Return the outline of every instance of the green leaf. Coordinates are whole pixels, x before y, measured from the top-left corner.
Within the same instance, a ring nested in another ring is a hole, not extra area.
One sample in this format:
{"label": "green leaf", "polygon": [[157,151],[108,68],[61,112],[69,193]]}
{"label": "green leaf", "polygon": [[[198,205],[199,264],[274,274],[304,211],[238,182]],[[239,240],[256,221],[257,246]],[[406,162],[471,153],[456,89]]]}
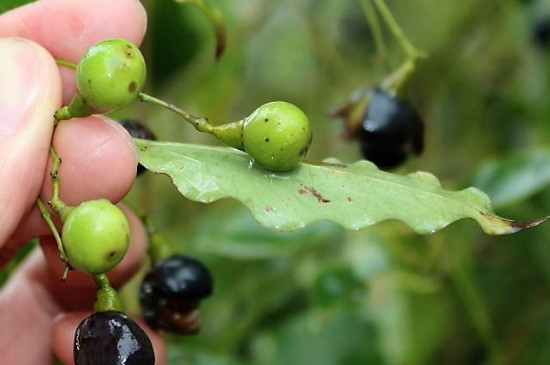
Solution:
{"label": "green leaf", "polygon": [[253,166],[247,155],[234,149],[196,145],[135,140],[138,150],[140,163],[149,170],[169,176],[182,195],[194,201],[209,203],[222,198],[234,198],[244,204],[261,224],[267,227],[283,231],[296,230],[316,221],[328,220],[338,223],[346,228],[356,230],[390,219],[400,220],[410,226],[415,232],[423,234],[432,233],[459,219],[468,218],[475,219],[487,234],[510,234],[542,223],[546,218],[524,223],[508,220],[495,215],[488,197],[481,190],[470,188],[456,192],[444,190],[435,176],[425,172],[418,172],[404,176],[396,175],[381,171],[368,161],[361,161],[347,165],[333,159],[319,164],[302,164],[293,171],[286,173],[275,173]]}
{"label": "green leaf", "polygon": [[495,206],[504,206],[519,201],[539,192],[550,184],[550,151],[533,151],[525,154],[511,156],[504,158],[485,164],[474,177],[472,181],[473,185],[485,191],[492,198]]}
{"label": "green leaf", "polygon": [[34,0],[2,0],[0,3],[0,14],[8,11],[20,6],[24,5],[28,3],[34,2]]}

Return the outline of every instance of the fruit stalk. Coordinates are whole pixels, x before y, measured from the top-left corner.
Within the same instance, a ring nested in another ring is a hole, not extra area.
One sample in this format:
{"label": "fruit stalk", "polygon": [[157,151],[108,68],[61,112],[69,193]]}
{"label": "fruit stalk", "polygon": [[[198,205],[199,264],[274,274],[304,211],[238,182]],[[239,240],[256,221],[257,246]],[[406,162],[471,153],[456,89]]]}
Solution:
{"label": "fruit stalk", "polygon": [[374,4],[378,10],[392,33],[399,43],[401,47],[407,55],[407,57],[414,60],[427,57],[426,53],[417,49],[406,37],[404,33],[391,12],[383,0],[373,0]]}
{"label": "fruit stalk", "polygon": [[62,221],[63,221],[66,216],[69,212],[70,208],[60,199],[60,181],[59,174],[58,170],[61,163],[61,159],[56,152],[52,144],[49,150],[50,155],[52,159],[52,168],[50,173],[50,177],[52,182],[52,198],[48,202],[48,203],[56,213],[60,216]]}
{"label": "fruit stalk", "polygon": [[105,274],[100,274],[98,275],[94,275],[93,277],[98,287],[98,290],[96,296],[96,300],[94,304],[94,312],[100,312],[115,311],[122,312],[122,305],[118,296],[116,292],[110,284],[108,279]]}
{"label": "fruit stalk", "polygon": [[38,198],[36,203],[45,222],[46,222],[50,229],[52,233],[57,244],[60,255],[60,259],[65,262],[68,262],[67,257],[66,257],[62,243],[61,238],[49,211],[48,210],[46,205],[41,198]]}
{"label": "fruit stalk", "polygon": [[173,252],[170,246],[169,247],[164,238],[157,228],[152,219],[144,215],[141,216],[142,221],[145,225],[148,238],[148,255],[151,260],[151,265],[154,266],[156,262],[161,261],[173,255]]}
{"label": "fruit stalk", "polygon": [[147,94],[141,92],[138,96],[139,100],[152,104],[160,106],[173,112],[177,114],[190,124],[198,131],[212,134],[214,128],[209,122],[207,118],[201,117],[196,117],[176,106],[159,99]]}

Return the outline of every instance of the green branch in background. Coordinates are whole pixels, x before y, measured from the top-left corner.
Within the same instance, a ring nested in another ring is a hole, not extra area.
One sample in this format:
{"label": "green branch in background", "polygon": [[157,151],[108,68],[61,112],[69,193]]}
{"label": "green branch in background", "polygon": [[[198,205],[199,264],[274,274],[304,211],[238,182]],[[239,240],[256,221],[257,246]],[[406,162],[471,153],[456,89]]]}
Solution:
{"label": "green branch in background", "polygon": [[383,19],[398,42],[403,50],[404,50],[408,58],[414,60],[428,57],[426,53],[417,49],[407,38],[391,12],[383,0],[372,0],[377,9],[380,13]]}
{"label": "green branch in background", "polygon": [[381,27],[376,11],[371,2],[371,0],[361,0],[360,4],[362,8],[366,19],[372,32],[377,52],[380,59],[387,66],[387,48],[385,44]]}
{"label": "green branch in background", "polygon": [[225,50],[227,41],[226,29],[223,17],[221,13],[218,9],[207,4],[202,0],[172,0],[179,3],[190,3],[196,5],[207,17],[212,24],[214,28],[216,36],[216,48],[215,57],[217,61],[223,54]]}

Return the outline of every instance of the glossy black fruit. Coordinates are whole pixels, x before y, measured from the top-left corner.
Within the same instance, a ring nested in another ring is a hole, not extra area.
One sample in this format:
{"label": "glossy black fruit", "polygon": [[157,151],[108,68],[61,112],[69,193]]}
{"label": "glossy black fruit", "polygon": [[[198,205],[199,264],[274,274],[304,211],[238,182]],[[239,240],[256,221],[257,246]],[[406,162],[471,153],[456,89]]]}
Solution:
{"label": "glossy black fruit", "polygon": [[140,289],[140,299],[145,321],[154,328],[160,328],[172,333],[185,334],[196,334],[200,328],[200,321],[199,302],[212,294],[212,278],[207,268],[199,261],[189,257],[180,255],[176,255],[157,263],[145,277]]}
{"label": "glossy black fruit", "polygon": [[77,328],[75,335],[73,354],[75,365],[151,365],[155,363],[154,351],[150,340],[144,331],[132,320],[123,313],[115,311],[108,311],[95,313],[83,320]]}
{"label": "glossy black fruit", "polygon": [[550,46],[550,17],[544,17],[535,22],[533,30],[533,36],[536,43],[540,46],[546,48]]}
{"label": "glossy black fruit", "polygon": [[[140,122],[136,120],[130,119],[122,119],[118,121],[126,130],[130,135],[134,138],[149,140],[157,140],[155,135],[147,126]],[[144,166],[138,163],[137,170],[137,174],[138,176],[144,173],[146,170]]]}
{"label": "glossy black fruit", "polygon": [[358,133],[361,152],[364,157],[383,169],[395,167],[404,162],[410,153],[418,155],[423,151],[423,139],[424,129],[422,120],[414,107],[408,101],[400,100],[377,88],[372,93]]}

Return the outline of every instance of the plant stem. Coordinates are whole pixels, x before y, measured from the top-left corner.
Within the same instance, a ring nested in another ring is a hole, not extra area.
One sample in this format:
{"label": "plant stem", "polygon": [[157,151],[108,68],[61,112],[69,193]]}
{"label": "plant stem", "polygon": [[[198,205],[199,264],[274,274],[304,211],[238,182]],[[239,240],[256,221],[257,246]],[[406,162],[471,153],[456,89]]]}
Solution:
{"label": "plant stem", "polygon": [[63,247],[61,238],[53,221],[50,213],[47,208],[46,204],[43,202],[41,198],[38,198],[36,202],[37,205],[44,220],[48,225],[52,233],[57,244],[60,255],[60,259],[65,262],[68,262],[65,252]]}
{"label": "plant stem", "polygon": [[427,54],[424,52],[416,49],[411,42],[407,39],[402,30],[393,16],[391,12],[383,0],[372,0],[392,33],[399,43],[401,47],[407,55],[407,57],[414,60],[427,57]]}
{"label": "plant stem", "polygon": [[142,214],[141,218],[146,228],[147,233],[148,237],[148,254],[151,260],[152,266],[157,262],[169,257],[174,254],[171,248],[167,244],[163,237],[158,230],[152,219]]}
{"label": "plant stem", "polygon": [[76,69],[77,67],[77,65],[69,61],[61,59],[55,58],[55,62],[59,65],[72,69]]}
{"label": "plant stem", "polygon": [[485,348],[488,364],[493,365],[501,365],[500,352],[496,340],[494,331],[489,313],[484,301],[481,293],[471,273],[473,271],[464,243],[464,236],[459,240],[453,239],[451,242],[453,253],[452,271],[451,273],[454,285],[464,304],[467,310],[473,325]]}
{"label": "plant stem", "polygon": [[215,31],[216,37],[216,48],[215,57],[217,61],[224,52],[226,45],[226,32],[225,27],[224,20],[221,13],[218,8],[213,7],[208,5],[205,1],[201,0],[174,0],[175,2],[184,3],[188,3],[196,5],[205,15],[213,26]]}
{"label": "plant stem", "polygon": [[68,208],[66,204],[60,199],[60,180],[58,171],[61,161],[52,144],[49,150],[52,161],[52,169],[50,173],[52,184],[52,198],[48,203],[57,214],[64,220],[67,213]]}
{"label": "plant stem", "polygon": [[94,275],[93,277],[98,287],[98,289],[95,303],[94,304],[94,312],[115,311],[122,311],[122,305],[118,296],[116,292],[110,284],[108,279],[105,274],[100,274],[98,275]]}
{"label": "plant stem", "polygon": [[361,0],[360,3],[361,6],[366,19],[372,32],[377,52],[380,59],[387,67],[387,49],[384,40],[379,20],[375,10],[370,0]]}
{"label": "plant stem", "polygon": [[176,106],[154,97],[144,93],[139,93],[138,98],[143,102],[145,102],[160,106],[173,112],[179,115],[186,121],[192,125],[197,131],[202,132],[213,134],[214,129],[213,125],[209,123],[208,119],[204,117],[196,117],[190,114]]}

